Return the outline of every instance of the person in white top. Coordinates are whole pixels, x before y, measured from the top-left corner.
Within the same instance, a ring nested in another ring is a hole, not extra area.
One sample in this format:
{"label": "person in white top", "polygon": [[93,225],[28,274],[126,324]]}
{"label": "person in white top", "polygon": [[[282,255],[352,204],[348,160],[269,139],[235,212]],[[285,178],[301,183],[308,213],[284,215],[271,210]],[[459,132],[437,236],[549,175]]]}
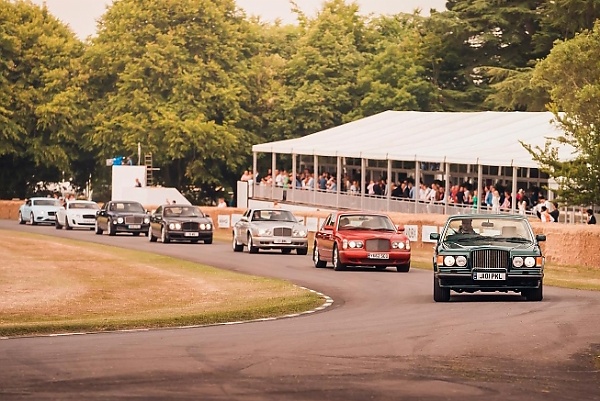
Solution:
{"label": "person in white top", "polygon": [[227,207],[227,203],[225,202],[224,198],[219,198],[218,201],[217,207],[220,208],[225,208]]}

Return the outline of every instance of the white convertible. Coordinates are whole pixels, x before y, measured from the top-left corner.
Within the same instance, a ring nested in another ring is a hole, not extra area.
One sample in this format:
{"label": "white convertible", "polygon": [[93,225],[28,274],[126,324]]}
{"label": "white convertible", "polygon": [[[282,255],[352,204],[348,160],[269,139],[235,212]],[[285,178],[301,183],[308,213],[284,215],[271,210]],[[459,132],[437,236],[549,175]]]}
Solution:
{"label": "white convertible", "polygon": [[56,229],[60,229],[64,226],[68,230],[75,228],[86,228],[93,230],[95,226],[96,212],[100,209],[96,202],[81,200],[72,200],[66,202],[66,204],[58,210],[56,217],[55,225]]}

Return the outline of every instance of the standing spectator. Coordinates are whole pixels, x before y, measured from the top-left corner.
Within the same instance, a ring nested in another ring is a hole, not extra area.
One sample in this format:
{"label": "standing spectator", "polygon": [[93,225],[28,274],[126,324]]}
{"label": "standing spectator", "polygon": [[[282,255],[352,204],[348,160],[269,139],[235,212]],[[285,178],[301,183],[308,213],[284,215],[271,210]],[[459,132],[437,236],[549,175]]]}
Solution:
{"label": "standing spectator", "polygon": [[587,209],[586,214],[587,212],[587,224],[596,224],[596,219],[593,213],[593,210],[591,209]]}
{"label": "standing spectator", "polygon": [[142,187],[142,185],[139,179],[140,178],[136,178],[135,181],[135,187]]}
{"label": "standing spectator", "polygon": [[492,200],[492,212],[495,213],[499,213],[500,211],[500,195],[498,190],[494,189],[493,191]]}
{"label": "standing spectator", "polygon": [[548,211],[546,206],[542,206],[541,209],[540,218],[543,223],[550,222],[554,222],[554,218],[552,217]]}
{"label": "standing spectator", "polygon": [[494,190],[493,186],[490,185],[489,187],[486,187],[485,200],[485,204],[487,205],[488,209],[492,209],[493,205],[493,194]]}
{"label": "standing spectator", "polygon": [[559,206],[557,202],[555,200],[553,203],[552,201],[553,207],[554,207],[552,211],[549,212],[552,217],[553,217],[555,223],[559,221],[559,215],[560,211],[559,210]]}
{"label": "standing spectator", "polygon": [[220,197],[218,200],[217,208],[224,208],[228,207],[227,203],[226,203],[224,198]]}

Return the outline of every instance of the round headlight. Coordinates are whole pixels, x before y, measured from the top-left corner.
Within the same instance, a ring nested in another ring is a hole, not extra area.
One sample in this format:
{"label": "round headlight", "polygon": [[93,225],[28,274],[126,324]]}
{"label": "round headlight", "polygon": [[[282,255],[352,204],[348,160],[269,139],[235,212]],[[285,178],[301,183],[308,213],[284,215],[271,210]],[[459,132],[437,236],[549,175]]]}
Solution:
{"label": "round headlight", "polygon": [[467,262],[467,258],[464,256],[459,256],[457,257],[456,258],[456,262],[457,266],[462,267],[466,266]]}
{"label": "round headlight", "polygon": [[122,217],[118,217],[117,219],[117,223],[119,224],[123,224],[124,223],[124,219]]}
{"label": "round headlight", "polygon": [[535,266],[536,262],[535,258],[533,257],[526,257],[524,262],[526,266],[530,268]]}
{"label": "round headlight", "polygon": [[444,265],[447,266],[453,266],[455,263],[455,258],[452,256],[445,256],[444,259]]}
{"label": "round headlight", "polygon": [[206,229],[209,230],[211,230],[212,226],[210,223],[207,223],[206,225]]}
{"label": "round headlight", "polygon": [[175,230],[175,225],[174,223],[170,223],[169,225],[169,229],[173,230],[174,228]]}
{"label": "round headlight", "polygon": [[148,224],[150,223],[150,219],[149,217],[145,217],[144,220],[144,224]]}
{"label": "round headlight", "polygon": [[199,227],[201,230],[205,230],[206,228],[206,224],[202,223],[199,225]]}
{"label": "round headlight", "polygon": [[519,268],[523,266],[524,262],[523,258],[521,257],[517,257],[513,258],[513,266]]}
{"label": "round headlight", "polygon": [[399,243],[395,243],[395,248],[399,249],[401,250],[405,248],[405,244],[402,242],[397,242]]}
{"label": "round headlight", "polygon": [[351,248],[356,248],[356,242],[354,241],[349,241],[348,246]]}

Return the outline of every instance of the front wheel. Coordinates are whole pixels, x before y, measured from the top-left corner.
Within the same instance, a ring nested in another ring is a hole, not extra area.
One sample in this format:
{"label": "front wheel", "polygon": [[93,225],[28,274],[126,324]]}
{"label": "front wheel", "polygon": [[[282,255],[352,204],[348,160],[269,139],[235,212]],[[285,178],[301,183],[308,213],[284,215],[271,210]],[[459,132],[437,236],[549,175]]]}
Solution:
{"label": "front wheel", "polygon": [[22,225],[26,223],[27,222],[23,220],[23,218],[22,214],[19,210],[18,217],[18,223]]}
{"label": "front wheel", "polygon": [[152,229],[153,228],[149,227],[148,233],[147,237],[148,235],[149,242],[156,242],[158,238],[157,237],[153,235]]}
{"label": "front wheel", "polygon": [[313,247],[313,262],[316,268],[322,268],[326,267],[327,262],[322,260],[321,260],[318,248],[316,241]]}
{"label": "front wheel", "polygon": [[396,267],[396,271],[398,272],[402,272],[404,273],[409,272],[410,268],[410,262],[408,263],[403,265],[399,265]]}
{"label": "front wheel", "polygon": [[161,232],[161,242],[164,244],[170,243],[170,240],[166,231],[167,231],[165,227],[162,227]]}
{"label": "front wheel", "polygon": [[65,229],[67,230],[71,230],[74,228],[70,226],[68,221],[68,217],[66,217],[65,220]]}
{"label": "front wheel", "polygon": [[248,247],[249,253],[254,254],[258,253],[259,249],[259,248],[254,245],[252,235],[249,235],[248,238]]}
{"label": "front wheel", "polygon": [[291,253],[291,249],[289,248],[282,248],[281,250],[282,254],[289,254]]}
{"label": "front wheel", "polygon": [[107,232],[109,236],[115,236],[116,234],[115,229],[113,226],[111,219],[108,219],[107,222]]}
{"label": "front wheel", "polygon": [[448,288],[441,287],[439,283],[439,281],[434,275],[434,292],[433,296],[435,302],[448,302],[450,299],[450,289]]}
{"label": "front wheel", "polygon": [[306,248],[298,248],[296,249],[296,253],[299,255],[307,255],[308,253],[308,247],[304,247]]}
{"label": "front wheel", "polygon": [[243,250],[243,244],[240,244],[237,239],[235,232],[233,234],[232,244],[232,248],[234,252],[242,252]]}
{"label": "front wheel", "polygon": [[338,244],[335,244],[333,250],[333,258],[332,262],[334,270],[339,271],[345,270],[346,266],[341,262],[340,258],[339,249],[337,245]]}
{"label": "front wheel", "polygon": [[31,225],[35,225],[37,224],[35,220],[34,214],[32,213],[30,213],[30,217],[29,221]]}
{"label": "front wheel", "polygon": [[531,289],[525,290],[523,291],[523,295],[526,299],[528,301],[542,301],[543,299],[543,285],[540,281],[540,284],[538,288]]}
{"label": "front wheel", "polygon": [[212,237],[208,239],[206,239],[204,240],[204,244],[211,244],[213,243],[213,239]]}
{"label": "front wheel", "polygon": [[58,218],[55,221],[55,228],[58,230],[62,229],[62,225],[59,223]]}

